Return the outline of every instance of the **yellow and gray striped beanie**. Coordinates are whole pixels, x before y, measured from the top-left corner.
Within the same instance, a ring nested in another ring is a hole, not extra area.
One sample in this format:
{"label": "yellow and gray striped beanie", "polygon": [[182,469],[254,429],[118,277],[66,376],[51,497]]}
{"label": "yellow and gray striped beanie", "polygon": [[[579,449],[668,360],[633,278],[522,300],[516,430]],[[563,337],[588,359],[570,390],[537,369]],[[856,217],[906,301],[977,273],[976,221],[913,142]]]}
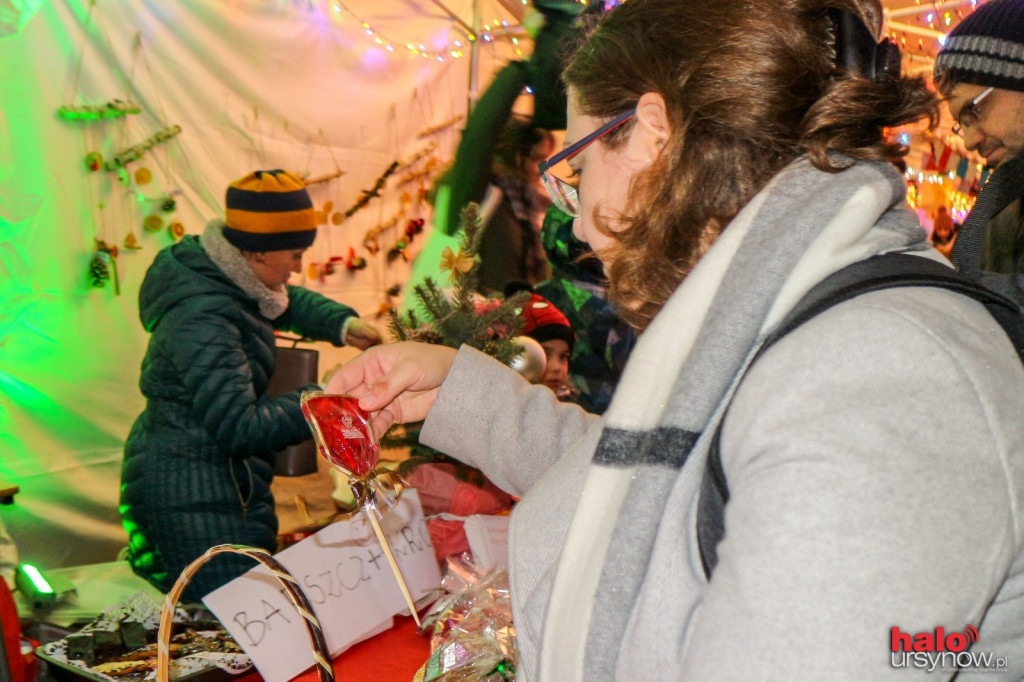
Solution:
{"label": "yellow and gray striped beanie", "polygon": [[256,171],[232,183],[227,190],[224,235],[228,242],[241,250],[255,252],[301,249],[310,247],[315,239],[317,224],[312,201],[301,178],[294,173],[278,169]]}

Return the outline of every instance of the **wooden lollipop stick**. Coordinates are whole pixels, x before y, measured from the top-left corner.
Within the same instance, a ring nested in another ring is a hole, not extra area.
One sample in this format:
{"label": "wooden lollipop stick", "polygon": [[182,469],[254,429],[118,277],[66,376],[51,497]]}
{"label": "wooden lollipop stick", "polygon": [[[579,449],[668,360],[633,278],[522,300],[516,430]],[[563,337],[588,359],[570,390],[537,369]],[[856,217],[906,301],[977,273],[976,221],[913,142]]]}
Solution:
{"label": "wooden lollipop stick", "polygon": [[389,544],[374,512],[370,507],[364,507],[365,512],[381,545],[398,584],[400,588],[414,620],[418,627],[421,625],[417,610],[400,569],[397,564]]}

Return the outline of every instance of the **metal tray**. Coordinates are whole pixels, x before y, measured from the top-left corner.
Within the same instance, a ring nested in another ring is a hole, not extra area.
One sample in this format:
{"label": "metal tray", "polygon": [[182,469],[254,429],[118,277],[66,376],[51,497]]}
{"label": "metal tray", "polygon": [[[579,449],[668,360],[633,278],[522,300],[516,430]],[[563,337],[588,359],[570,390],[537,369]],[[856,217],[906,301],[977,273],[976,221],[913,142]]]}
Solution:
{"label": "metal tray", "polygon": [[[86,680],[93,682],[109,682],[113,680],[123,682],[136,682],[144,679],[153,671],[118,677],[113,677],[94,671],[89,667],[76,665],[68,661],[56,658],[45,653],[43,646],[36,648],[36,654],[38,658],[46,663],[51,678],[57,682],[79,682]],[[178,677],[173,676],[173,665],[171,671],[171,679],[177,682],[226,682],[231,679],[253,671],[252,666],[237,673],[232,673],[215,665]]]}
{"label": "metal tray", "polygon": [[[150,678],[155,679],[155,655],[150,659],[153,664],[135,673],[111,675],[88,666],[83,660],[69,659],[65,654],[70,636],[92,630],[107,629],[127,618],[142,623],[149,630],[154,631],[161,606],[140,592],[124,603],[106,609],[97,618],[77,632],[38,647],[34,653],[45,663],[53,678],[59,682],[76,682],[82,680],[93,682],[140,682]],[[254,670],[251,658],[242,652],[227,652],[203,645],[212,637],[201,634],[212,630],[201,625],[219,626],[211,614],[203,609],[179,609],[175,613],[175,622],[187,627],[194,622],[202,642],[187,642],[186,646],[200,645],[198,650],[171,660],[170,677],[177,682],[222,682]]]}

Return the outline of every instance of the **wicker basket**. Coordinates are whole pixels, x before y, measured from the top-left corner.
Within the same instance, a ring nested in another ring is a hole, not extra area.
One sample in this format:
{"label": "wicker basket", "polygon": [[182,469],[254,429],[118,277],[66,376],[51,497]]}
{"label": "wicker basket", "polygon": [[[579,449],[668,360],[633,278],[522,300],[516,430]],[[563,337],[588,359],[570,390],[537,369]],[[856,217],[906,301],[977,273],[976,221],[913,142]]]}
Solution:
{"label": "wicker basket", "polygon": [[233,553],[245,555],[263,564],[277,578],[304,621],[312,649],[315,667],[321,682],[334,682],[334,672],[322,629],[311,605],[293,577],[285,567],[264,550],[248,546],[224,544],[213,547],[186,567],[168,593],[162,608],[158,633],[157,682],[169,682],[170,642],[173,617],[179,597],[191,578],[213,556],[223,553]]}

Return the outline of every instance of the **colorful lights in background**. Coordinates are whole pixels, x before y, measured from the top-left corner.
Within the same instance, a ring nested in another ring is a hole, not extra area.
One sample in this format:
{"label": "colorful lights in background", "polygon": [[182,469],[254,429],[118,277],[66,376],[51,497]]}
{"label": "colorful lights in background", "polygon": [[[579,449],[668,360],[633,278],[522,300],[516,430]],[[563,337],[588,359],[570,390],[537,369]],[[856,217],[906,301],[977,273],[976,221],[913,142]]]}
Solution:
{"label": "colorful lights in background", "polygon": [[[436,40],[418,41],[398,40],[384,33],[341,0],[309,0],[306,4],[309,11],[320,11],[333,22],[342,23],[354,21],[373,44],[389,53],[401,53],[441,62],[463,58],[473,43],[478,42],[492,45],[500,41],[507,40],[516,56],[522,56],[523,52],[519,46],[519,35],[526,35],[516,18],[496,18],[482,25],[478,35],[469,25],[452,15],[456,29],[461,31],[463,38],[452,39],[439,47]],[[529,0],[521,0],[523,5],[527,5]]]}
{"label": "colorful lights in background", "polygon": [[[972,12],[979,5],[979,0],[963,0],[959,2],[945,2],[916,0],[916,4],[904,7],[886,8],[885,12],[888,37],[902,49],[905,57],[912,63],[922,63],[928,71],[939,49],[945,45],[948,32],[961,20]],[[890,4],[883,0],[883,4]]]}

